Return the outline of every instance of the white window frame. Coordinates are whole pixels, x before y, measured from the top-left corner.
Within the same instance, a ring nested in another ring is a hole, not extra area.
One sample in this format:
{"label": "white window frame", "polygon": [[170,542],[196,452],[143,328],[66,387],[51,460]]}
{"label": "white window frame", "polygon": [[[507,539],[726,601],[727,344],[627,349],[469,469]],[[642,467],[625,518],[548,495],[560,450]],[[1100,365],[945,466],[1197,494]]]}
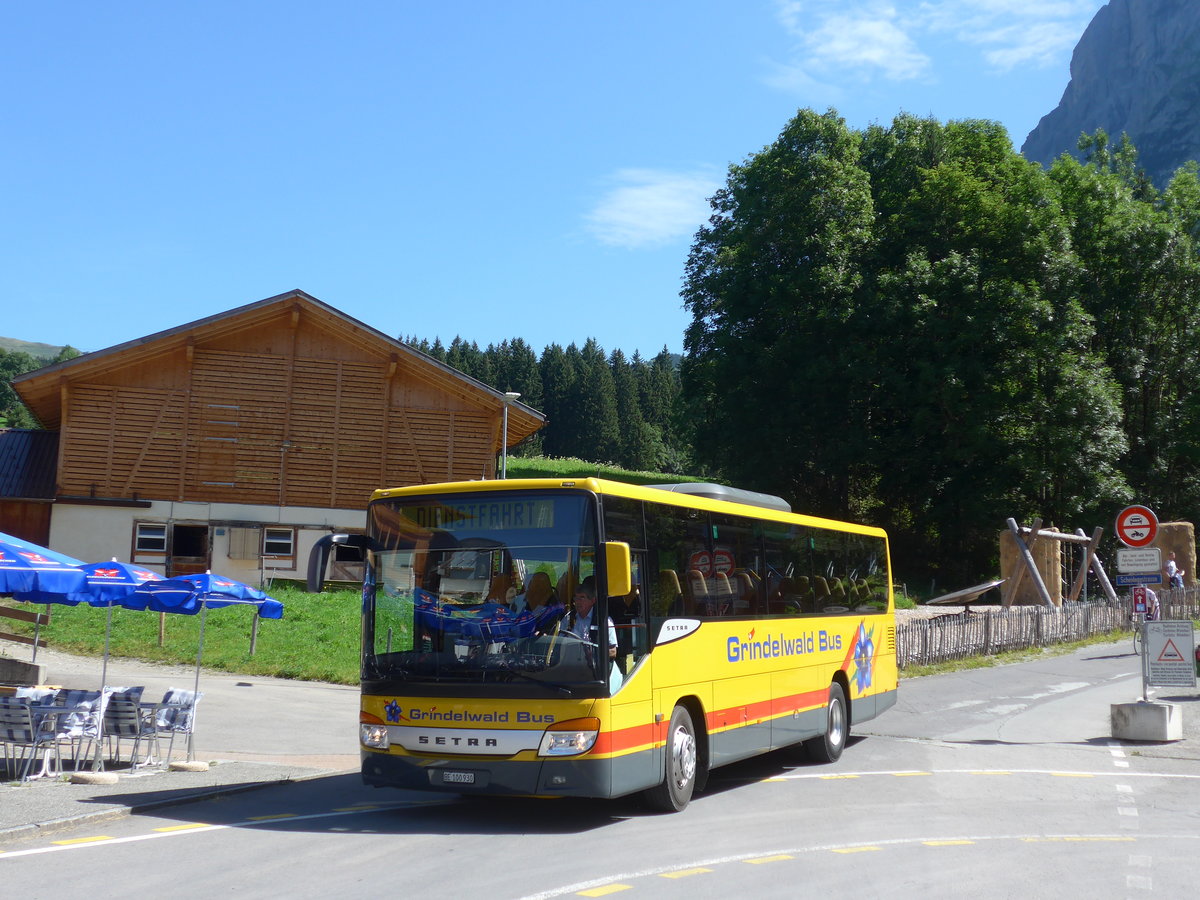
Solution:
{"label": "white window frame", "polygon": [[[296,554],[296,529],[283,527],[263,527],[262,552],[263,557],[271,559],[294,559]],[[286,537],[286,543],[289,549],[285,552],[274,552],[268,549],[270,544],[281,544],[285,542],[284,534]]]}
{"label": "white window frame", "polygon": [[[168,548],[168,523],[140,522],[135,524],[134,545],[134,554],[159,554],[166,555]],[[153,546],[143,541],[149,542],[153,541],[157,544]]]}

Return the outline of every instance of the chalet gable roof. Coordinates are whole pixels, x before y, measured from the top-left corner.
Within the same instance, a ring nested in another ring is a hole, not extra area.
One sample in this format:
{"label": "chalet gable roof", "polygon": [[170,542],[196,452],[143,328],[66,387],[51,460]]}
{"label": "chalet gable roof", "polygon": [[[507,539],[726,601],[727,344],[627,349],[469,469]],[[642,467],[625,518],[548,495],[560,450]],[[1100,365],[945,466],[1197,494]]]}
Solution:
{"label": "chalet gable roof", "polygon": [[53,499],[55,495],[55,475],[59,433],[54,432],[20,429],[0,429],[0,500],[15,499]]}
{"label": "chalet gable roof", "polygon": [[[366,353],[391,359],[395,363],[402,361],[437,386],[485,408],[500,409],[505,402],[505,394],[297,289],[39,369],[15,378],[11,384],[45,429],[58,429],[62,422],[62,388],[72,382],[93,380],[108,373],[232,333],[265,326],[291,314],[293,325],[303,316],[315,317],[324,328],[351,343],[361,346]],[[511,445],[538,431],[544,422],[544,415],[519,401],[510,405],[508,436]]]}

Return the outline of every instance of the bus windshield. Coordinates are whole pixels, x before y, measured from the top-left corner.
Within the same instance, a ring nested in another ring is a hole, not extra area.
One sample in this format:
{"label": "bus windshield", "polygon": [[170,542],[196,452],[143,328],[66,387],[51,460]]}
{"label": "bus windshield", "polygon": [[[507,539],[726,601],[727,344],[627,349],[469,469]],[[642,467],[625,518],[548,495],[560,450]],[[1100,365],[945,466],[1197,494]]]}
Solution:
{"label": "bus windshield", "polygon": [[597,549],[594,498],[581,492],[500,494],[451,493],[437,497],[381,499],[370,505],[369,524],[376,546],[364,596],[364,679],[431,683],[480,684],[541,682],[555,691],[574,693],[573,686],[600,682],[600,644],[606,639],[593,632],[590,640],[573,635],[560,625],[579,582],[594,572]]}

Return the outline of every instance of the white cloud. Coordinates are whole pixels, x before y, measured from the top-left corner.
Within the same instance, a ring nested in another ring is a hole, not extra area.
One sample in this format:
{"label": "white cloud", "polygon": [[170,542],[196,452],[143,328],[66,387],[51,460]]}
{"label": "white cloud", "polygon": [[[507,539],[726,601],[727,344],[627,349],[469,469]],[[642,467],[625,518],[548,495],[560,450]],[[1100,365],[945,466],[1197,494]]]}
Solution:
{"label": "white cloud", "polygon": [[613,177],[614,185],[585,217],[588,229],[601,243],[630,249],[659,246],[691,235],[707,220],[710,210],[707,200],[720,186],[720,180],[711,170],[696,170],[689,172],[675,172],[650,169],[632,168],[618,171]]}
{"label": "white cloud", "polygon": [[895,10],[889,7],[873,11],[830,15],[813,31],[806,34],[804,41],[813,59],[824,69],[843,67],[880,71],[888,80],[901,81],[919,77],[929,68],[930,61],[896,20]]}
{"label": "white cloud", "polygon": [[[782,0],[777,5],[779,19],[785,30],[799,41],[795,57],[790,63],[778,66],[770,80],[777,86],[816,83],[834,73],[852,70],[867,76],[877,73],[890,80],[908,80],[919,77],[927,71],[930,61],[912,39],[893,4],[882,2],[860,3],[854,6],[828,0],[805,2],[798,0]],[[778,77],[780,72],[791,72],[787,79]]]}
{"label": "white cloud", "polygon": [[1019,65],[1042,67],[1053,64],[1071,51],[1086,25],[1106,0],[1048,0],[1041,2],[1026,0],[924,0],[915,12],[929,33],[947,32],[963,43],[983,47],[983,59],[996,71],[1007,72]]}
{"label": "white cloud", "polygon": [[[995,44],[994,49],[985,50],[984,57],[993,68],[1001,72],[1007,72],[1021,65],[1044,66],[1049,65],[1065,54],[1069,54],[1079,39],[1081,33],[1079,29],[1063,23],[1046,22],[1023,29],[1016,28],[1008,29],[988,35],[981,35],[978,42],[984,45]],[[1011,35],[1005,32],[1018,32]]]}
{"label": "white cloud", "polygon": [[776,0],[776,15],[784,31],[797,42],[787,62],[773,62],[764,80],[773,87],[804,94],[820,83],[840,79],[905,81],[930,77],[934,72],[933,60],[922,44],[948,35],[961,44],[978,47],[982,65],[1002,73],[1018,66],[1046,66],[1059,60],[1073,48],[1088,21],[1106,0],[870,0]]}

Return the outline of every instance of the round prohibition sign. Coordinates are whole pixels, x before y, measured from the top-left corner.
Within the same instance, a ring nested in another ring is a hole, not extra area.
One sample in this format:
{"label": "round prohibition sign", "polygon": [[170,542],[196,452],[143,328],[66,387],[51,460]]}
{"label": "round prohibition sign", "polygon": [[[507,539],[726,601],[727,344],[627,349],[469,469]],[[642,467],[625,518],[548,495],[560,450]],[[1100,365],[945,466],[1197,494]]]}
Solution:
{"label": "round prohibition sign", "polygon": [[1136,548],[1146,546],[1153,542],[1157,534],[1158,521],[1154,512],[1145,506],[1136,505],[1125,508],[1118,516],[1116,520],[1116,531],[1118,539],[1127,546]]}

